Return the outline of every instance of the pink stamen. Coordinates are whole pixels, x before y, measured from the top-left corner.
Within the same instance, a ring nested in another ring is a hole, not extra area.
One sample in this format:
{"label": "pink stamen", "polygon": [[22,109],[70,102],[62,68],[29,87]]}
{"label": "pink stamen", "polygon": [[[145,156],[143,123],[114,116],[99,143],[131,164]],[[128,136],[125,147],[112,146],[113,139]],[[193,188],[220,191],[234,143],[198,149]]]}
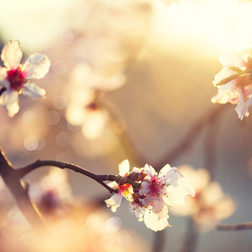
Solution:
{"label": "pink stamen", "polygon": [[7,80],[8,80],[10,84],[10,88],[16,90],[16,91],[20,91],[23,86],[24,82],[25,84],[27,80],[26,79],[27,73],[21,71],[21,67],[16,68],[18,69],[12,69],[7,72]]}

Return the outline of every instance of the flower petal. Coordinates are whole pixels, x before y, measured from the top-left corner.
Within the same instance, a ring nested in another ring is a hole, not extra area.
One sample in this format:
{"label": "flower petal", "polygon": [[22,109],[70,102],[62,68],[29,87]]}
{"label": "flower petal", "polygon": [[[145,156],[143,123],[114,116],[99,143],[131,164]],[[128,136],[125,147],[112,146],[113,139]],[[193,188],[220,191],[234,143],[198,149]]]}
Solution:
{"label": "flower petal", "polygon": [[161,212],[163,210],[164,206],[164,200],[161,198],[154,198],[153,201],[153,209],[152,209],[155,214],[157,214]]}
{"label": "flower petal", "polygon": [[141,183],[141,189],[139,190],[139,194],[142,195],[143,195],[149,192],[151,188],[150,182],[144,181]]}
{"label": "flower petal", "polygon": [[126,160],[122,161],[119,165],[119,175],[121,176],[125,176],[127,172],[129,172],[130,165],[128,160]]}
{"label": "flower petal", "polygon": [[144,170],[150,178],[154,178],[154,177],[157,173],[153,167],[147,164],[144,166]]}
{"label": "flower petal", "polygon": [[18,92],[14,91],[7,90],[5,91],[4,91],[0,97],[0,105],[4,106],[6,108],[7,114],[11,117],[12,117],[19,111],[18,98]]}
{"label": "flower petal", "polygon": [[180,175],[181,176],[182,176],[180,172],[178,171],[176,167],[171,167],[171,166],[167,164],[168,165],[166,165],[161,169],[159,173],[159,177],[165,177],[166,181],[167,184],[171,184],[177,182],[177,181]]}
{"label": "flower petal", "polygon": [[168,226],[170,226],[167,219],[169,218],[168,213],[168,208],[165,206],[162,212],[158,214],[156,214],[151,211],[146,210],[144,217],[144,221],[146,226],[152,230],[155,231],[160,231],[167,227]]}
{"label": "flower petal", "polygon": [[33,83],[28,83],[24,85],[22,89],[22,93],[25,95],[27,95],[33,98],[41,98],[45,95],[46,91],[45,90],[40,88]]}
{"label": "flower petal", "polygon": [[24,64],[22,68],[22,71],[27,73],[27,77],[25,78],[29,79],[33,78],[38,79],[43,78],[48,71],[50,66],[50,61],[46,55],[38,53],[31,54]]}
{"label": "flower petal", "polygon": [[10,41],[4,45],[1,56],[1,58],[4,64],[7,68],[8,70],[11,69],[17,69],[20,63],[23,54],[20,47],[19,41],[13,41],[15,42]]}
{"label": "flower petal", "polygon": [[105,201],[105,202],[107,206],[107,207],[111,207],[111,211],[114,212],[116,212],[117,208],[120,206],[122,199],[122,195],[118,194],[114,194],[112,197],[106,200]]}
{"label": "flower petal", "polygon": [[174,206],[175,205],[183,205],[186,201],[186,197],[189,196],[193,196],[195,195],[195,191],[193,187],[190,185],[186,183],[177,183],[167,187],[166,191],[167,193],[167,197],[164,197],[165,203],[165,204]]}

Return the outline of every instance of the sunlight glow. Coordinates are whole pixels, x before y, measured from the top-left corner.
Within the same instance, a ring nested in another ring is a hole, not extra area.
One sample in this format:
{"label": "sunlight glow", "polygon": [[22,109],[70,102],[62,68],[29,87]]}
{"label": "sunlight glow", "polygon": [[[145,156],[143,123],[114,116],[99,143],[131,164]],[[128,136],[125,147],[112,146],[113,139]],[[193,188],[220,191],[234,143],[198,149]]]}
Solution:
{"label": "sunlight glow", "polygon": [[[155,28],[161,37],[160,39],[155,39],[158,43],[163,40],[163,45],[166,45],[167,50],[174,48],[179,43],[183,42],[185,47],[188,43],[189,44],[200,50],[202,43],[207,42],[215,48],[220,49],[241,50],[249,47],[252,37],[251,32],[249,32],[249,25],[252,21],[251,11],[252,11],[252,2],[239,2],[236,0],[204,0],[202,1],[180,1],[180,3],[169,8],[164,8],[160,5],[156,6]],[[207,54],[211,55],[211,52],[204,52]]]}

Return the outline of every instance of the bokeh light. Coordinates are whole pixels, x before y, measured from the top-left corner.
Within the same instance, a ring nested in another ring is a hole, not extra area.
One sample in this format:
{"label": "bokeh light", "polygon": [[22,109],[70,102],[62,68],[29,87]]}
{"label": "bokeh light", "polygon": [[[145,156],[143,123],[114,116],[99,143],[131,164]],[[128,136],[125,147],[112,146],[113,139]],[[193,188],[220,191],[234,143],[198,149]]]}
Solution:
{"label": "bokeh light", "polygon": [[65,73],[67,69],[67,67],[66,63],[62,60],[58,60],[54,62],[52,66],[53,71],[57,74],[60,75]]}
{"label": "bokeh light", "polygon": [[56,143],[57,141],[58,145],[62,146],[66,146],[71,143],[70,142],[71,139],[69,134],[65,132],[63,132],[59,133],[56,137]]}

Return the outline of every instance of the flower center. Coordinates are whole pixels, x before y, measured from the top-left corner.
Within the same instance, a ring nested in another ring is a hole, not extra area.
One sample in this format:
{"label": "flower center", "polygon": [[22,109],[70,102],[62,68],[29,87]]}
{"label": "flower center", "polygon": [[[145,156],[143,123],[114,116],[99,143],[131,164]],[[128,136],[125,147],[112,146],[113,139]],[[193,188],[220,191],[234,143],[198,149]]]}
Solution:
{"label": "flower center", "polygon": [[151,194],[155,196],[159,196],[160,194],[161,192],[161,195],[164,187],[165,187],[165,183],[161,183],[163,182],[159,179],[161,178],[154,177],[156,178],[152,178],[151,181],[152,182],[151,185]]}
{"label": "flower center", "polygon": [[10,88],[16,90],[16,91],[20,91],[23,86],[24,83],[26,83],[26,73],[21,71],[21,67],[16,68],[18,69],[12,69],[7,72],[7,80],[8,80],[10,84]]}

